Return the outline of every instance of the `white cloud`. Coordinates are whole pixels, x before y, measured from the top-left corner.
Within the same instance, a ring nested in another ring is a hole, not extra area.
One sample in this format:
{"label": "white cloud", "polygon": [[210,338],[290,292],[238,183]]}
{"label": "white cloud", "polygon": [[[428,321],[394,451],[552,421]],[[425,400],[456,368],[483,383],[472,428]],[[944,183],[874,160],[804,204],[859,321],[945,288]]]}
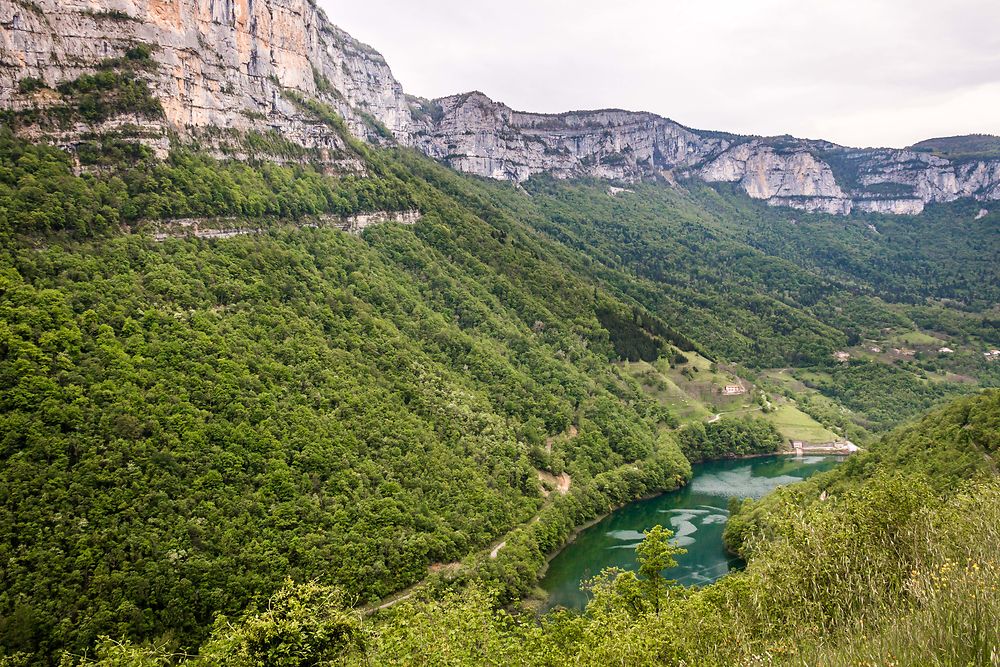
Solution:
{"label": "white cloud", "polygon": [[783,134],[828,139],[849,145],[906,145],[927,137],[973,132],[1000,133],[1000,5],[992,0],[763,0],[513,0],[484,3],[465,0],[320,0],[332,21],[382,52],[409,93],[435,97],[477,89],[516,108],[543,112],[612,107],[653,111],[694,127],[758,134]]}

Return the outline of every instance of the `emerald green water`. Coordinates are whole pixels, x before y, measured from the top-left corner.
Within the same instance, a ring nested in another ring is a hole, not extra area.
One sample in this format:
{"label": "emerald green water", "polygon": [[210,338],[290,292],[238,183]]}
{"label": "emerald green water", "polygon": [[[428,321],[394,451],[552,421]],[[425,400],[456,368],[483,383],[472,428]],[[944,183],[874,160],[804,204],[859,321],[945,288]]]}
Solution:
{"label": "emerald green water", "polygon": [[608,567],[636,570],[635,547],[643,538],[643,531],[659,524],[674,531],[676,543],[686,548],[688,553],[678,557],[678,566],[666,574],[683,585],[704,585],[714,581],[742,563],[726,551],[721,537],[728,517],[729,498],[758,498],[779,486],[799,481],[819,472],[831,469],[840,461],[835,457],[806,456],[802,457],[775,457],[710,462],[694,466],[692,481],[682,489],[650,499],[631,503],[580,533],[577,538],[552,560],[541,585],[549,595],[547,607],[584,608],[589,598],[580,588],[582,582],[595,576]]}

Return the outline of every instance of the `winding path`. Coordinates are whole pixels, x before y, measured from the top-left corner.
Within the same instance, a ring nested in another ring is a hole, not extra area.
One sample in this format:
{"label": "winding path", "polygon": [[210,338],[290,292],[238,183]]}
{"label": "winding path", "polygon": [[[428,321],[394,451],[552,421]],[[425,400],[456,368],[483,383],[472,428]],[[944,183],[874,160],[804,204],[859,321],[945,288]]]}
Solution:
{"label": "winding path", "polygon": [[[362,613],[369,614],[389,608],[412,597],[420,586],[426,582],[427,576],[419,581],[374,605],[367,605],[361,608]],[[540,480],[550,478],[555,482],[556,490],[560,495],[566,495],[569,491],[572,481],[571,476],[563,471],[558,477],[542,471],[538,471]],[[507,539],[503,539],[492,547],[489,553],[489,559],[496,559],[501,551],[507,546]],[[516,526],[507,533],[508,536],[516,530],[540,521],[540,514],[545,505],[544,502],[538,513],[527,523]],[[460,561],[444,565],[430,566],[432,572],[448,569],[458,569],[462,566]],[[567,434],[570,439],[574,438],[578,433],[576,426],[570,426]],[[547,504],[549,494],[545,494]],[[551,439],[549,445],[551,448]]]}

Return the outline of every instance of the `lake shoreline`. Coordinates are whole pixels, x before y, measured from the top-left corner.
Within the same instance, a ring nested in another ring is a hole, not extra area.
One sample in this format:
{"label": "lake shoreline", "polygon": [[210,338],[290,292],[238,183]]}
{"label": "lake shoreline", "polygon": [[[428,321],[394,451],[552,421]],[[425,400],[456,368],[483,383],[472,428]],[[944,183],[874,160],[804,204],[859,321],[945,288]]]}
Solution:
{"label": "lake shoreline", "polygon": [[[728,463],[738,466],[740,461],[751,461],[759,459],[770,459],[776,462],[784,461],[791,462],[797,459],[810,458],[816,456],[811,454],[800,456],[795,452],[783,451],[757,454],[717,457],[692,463],[694,470],[691,478],[675,488],[649,493],[612,508],[598,516],[574,528],[563,544],[545,556],[545,563],[538,575],[538,587],[535,594],[522,599],[538,613],[543,613],[552,602],[552,595],[563,595],[547,585],[543,586],[543,582],[553,573],[552,564],[554,560],[576,544],[583,533],[589,529],[628,507],[679,493],[691,493],[690,487],[703,471],[698,471],[701,466],[711,467]],[[566,563],[559,565],[556,581],[563,581]],[[821,458],[843,460],[845,456],[834,456],[824,453]],[[640,532],[650,526],[646,523],[641,526],[627,527]],[[606,566],[623,567],[622,563],[611,561]],[[592,536],[588,536],[588,547],[578,547],[588,552]],[[811,468],[810,461],[803,461],[804,466]],[[712,535],[711,539],[713,544],[718,536]],[[747,497],[757,497],[750,493]],[[693,493],[706,493],[702,490]],[[772,477],[764,472],[765,477]],[[769,493],[774,489],[770,489],[765,493]],[[594,568],[595,572],[602,568]],[[731,552],[725,551],[731,557]],[[576,557],[571,557],[571,563]],[[799,468],[792,462],[793,467]],[[673,502],[666,499],[666,503]],[[586,576],[579,581],[586,580]],[[769,464],[765,464],[765,469]]]}
{"label": "lake shoreline", "polygon": [[[540,583],[544,579],[552,561],[572,544],[582,532],[596,525],[616,512],[634,503],[652,499],[681,490],[690,483],[688,479],[685,483],[669,490],[662,490],[644,495],[612,508],[606,512],[574,528],[561,546],[546,555],[545,563],[537,573],[536,582],[536,588],[540,587]],[[521,599],[521,603],[533,609],[539,615],[545,613],[543,608],[550,596],[546,594],[543,598],[531,594]]]}
{"label": "lake shoreline", "polygon": [[[538,574],[538,580],[543,579],[552,560],[573,543],[580,533],[599,523],[609,516],[633,503],[653,499],[663,495],[679,491],[689,484],[691,480],[687,480],[686,482],[672,489],[664,489],[635,498],[612,508],[606,512],[574,528],[563,544],[557,549],[547,555],[545,564]],[[692,466],[715,462],[752,459],[782,456],[799,456],[793,451],[738,455],[733,455],[690,462]]]}
{"label": "lake shoreline", "polygon": [[574,528],[563,544],[557,549],[546,556],[546,563],[539,572],[538,577],[539,581],[544,577],[551,561],[575,541],[579,534],[602,521],[616,512],[636,502],[653,499],[669,493],[673,493],[682,489],[690,483],[690,479],[687,482],[672,489],[666,490],[662,490],[644,495],[633,499],[612,508],[606,512]]}

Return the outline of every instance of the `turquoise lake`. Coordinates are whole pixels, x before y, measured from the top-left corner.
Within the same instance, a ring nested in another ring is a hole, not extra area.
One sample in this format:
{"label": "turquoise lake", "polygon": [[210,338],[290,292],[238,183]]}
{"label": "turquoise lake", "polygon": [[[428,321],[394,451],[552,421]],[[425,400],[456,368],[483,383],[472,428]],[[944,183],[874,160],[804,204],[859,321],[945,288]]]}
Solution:
{"label": "turquoise lake", "polygon": [[643,538],[643,531],[659,524],[675,532],[675,542],[687,549],[688,553],[678,557],[678,566],[665,574],[685,585],[704,585],[712,582],[741,565],[740,560],[724,550],[722,536],[728,516],[727,506],[731,498],[759,498],[777,487],[800,481],[837,465],[841,459],[834,457],[810,456],[801,457],[776,456],[770,457],[710,462],[694,466],[692,481],[683,489],[625,506],[584,531],[552,560],[541,585],[549,596],[547,608],[559,606],[583,610],[589,597],[580,587],[582,582],[595,576],[608,567],[636,570],[635,547]]}

